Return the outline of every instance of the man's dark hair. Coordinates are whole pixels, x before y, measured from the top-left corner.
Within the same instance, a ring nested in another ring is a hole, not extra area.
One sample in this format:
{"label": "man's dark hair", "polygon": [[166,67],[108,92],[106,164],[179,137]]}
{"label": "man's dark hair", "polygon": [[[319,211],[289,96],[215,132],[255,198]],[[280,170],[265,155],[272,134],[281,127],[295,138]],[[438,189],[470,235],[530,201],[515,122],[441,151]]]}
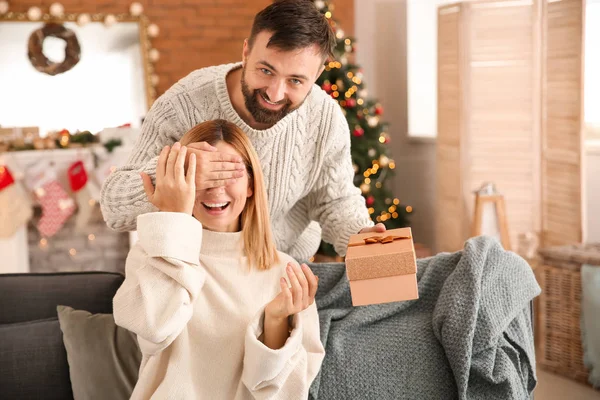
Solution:
{"label": "man's dark hair", "polygon": [[256,36],[263,31],[272,32],[272,35],[266,47],[274,47],[283,51],[302,49],[317,44],[324,59],[333,56],[333,50],[336,44],[335,34],[324,15],[319,11],[311,0],[277,0],[258,13],[255,17],[249,39],[249,47],[253,46]]}

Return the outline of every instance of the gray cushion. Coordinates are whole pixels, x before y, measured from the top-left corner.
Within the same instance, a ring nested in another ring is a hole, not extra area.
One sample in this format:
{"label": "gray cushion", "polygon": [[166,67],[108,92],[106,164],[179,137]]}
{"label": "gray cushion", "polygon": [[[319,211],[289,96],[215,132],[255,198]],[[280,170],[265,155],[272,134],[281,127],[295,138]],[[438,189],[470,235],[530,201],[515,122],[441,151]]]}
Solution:
{"label": "gray cushion", "polygon": [[129,399],[137,381],[139,368],[142,356],[135,335],[123,328],[116,325],[112,314],[92,314],[86,311],[74,309],[70,307],[58,306],[57,310],[66,350],[74,399],[91,400],[98,399],[125,400]]}
{"label": "gray cushion", "polygon": [[0,398],[5,399],[34,400],[43,399],[47,400],[72,398],[72,392],[70,383],[67,356],[63,344],[62,335],[57,318],[42,320],[30,322],[0,325]]}
{"label": "gray cushion", "polygon": [[112,313],[112,298],[124,280],[123,275],[116,273],[95,271],[91,272],[40,273],[24,274],[0,274],[0,324],[31,321],[56,317],[56,306],[60,304],[70,306],[76,309],[82,309],[94,313]]}

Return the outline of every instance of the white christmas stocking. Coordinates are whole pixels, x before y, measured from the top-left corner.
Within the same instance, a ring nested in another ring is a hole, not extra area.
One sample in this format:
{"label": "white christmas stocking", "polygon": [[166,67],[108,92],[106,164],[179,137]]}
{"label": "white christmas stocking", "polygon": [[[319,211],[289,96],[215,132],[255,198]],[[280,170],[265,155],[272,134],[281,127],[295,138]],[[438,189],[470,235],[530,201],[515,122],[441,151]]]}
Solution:
{"label": "white christmas stocking", "polygon": [[9,238],[13,236],[21,226],[23,226],[32,217],[32,205],[28,195],[24,190],[19,182],[15,182],[9,170],[6,166],[0,166],[0,238]]}

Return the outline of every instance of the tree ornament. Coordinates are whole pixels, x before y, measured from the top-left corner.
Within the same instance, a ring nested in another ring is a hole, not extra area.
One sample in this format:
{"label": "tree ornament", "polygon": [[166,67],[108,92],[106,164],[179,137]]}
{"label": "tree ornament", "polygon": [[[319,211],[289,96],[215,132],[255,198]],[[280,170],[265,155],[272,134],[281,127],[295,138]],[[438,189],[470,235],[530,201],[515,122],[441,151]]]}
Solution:
{"label": "tree ornament", "polygon": [[385,155],[381,155],[379,159],[379,163],[383,168],[387,167],[389,163],[389,158],[386,156]]}
{"label": "tree ornament", "polygon": [[359,126],[358,126],[354,129],[353,134],[356,137],[362,137],[364,134],[364,129],[363,129]]}
{"label": "tree ornament", "polygon": [[370,116],[367,120],[369,126],[374,128],[375,127],[379,124],[379,118],[375,116]]}
{"label": "tree ornament", "polygon": [[371,195],[372,196],[368,196],[366,200],[366,205],[369,207],[373,206],[375,202],[375,198]]}

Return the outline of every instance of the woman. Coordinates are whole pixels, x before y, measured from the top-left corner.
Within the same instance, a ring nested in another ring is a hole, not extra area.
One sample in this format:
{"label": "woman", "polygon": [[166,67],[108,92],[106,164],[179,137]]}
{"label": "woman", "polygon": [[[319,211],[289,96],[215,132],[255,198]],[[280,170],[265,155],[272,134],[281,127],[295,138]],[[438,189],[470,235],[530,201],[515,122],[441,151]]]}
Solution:
{"label": "woman", "polygon": [[[319,371],[325,352],[320,341],[318,315],[314,300],[318,280],[306,265],[298,266],[290,256],[276,251],[270,228],[265,187],[257,155],[242,131],[233,124],[222,119],[199,124],[183,136],[180,143],[163,149],[157,163],[155,188],[147,174],[141,174],[149,201],[160,211],[138,216],[137,224],[139,241],[131,250],[126,263],[126,278],[113,299],[114,316],[117,324],[137,334],[143,357],[138,380],[132,399],[306,399],[310,385]],[[192,152],[186,162],[187,144],[206,141],[219,151],[241,157],[246,165],[245,175],[226,188],[195,190],[196,157]]]}

